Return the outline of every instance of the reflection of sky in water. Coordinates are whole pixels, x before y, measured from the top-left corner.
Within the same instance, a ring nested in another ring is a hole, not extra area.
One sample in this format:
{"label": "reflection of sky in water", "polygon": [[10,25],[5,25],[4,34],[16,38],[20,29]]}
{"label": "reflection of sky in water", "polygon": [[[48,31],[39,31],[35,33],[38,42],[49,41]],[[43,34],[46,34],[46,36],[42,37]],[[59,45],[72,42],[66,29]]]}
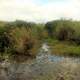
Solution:
{"label": "reflection of sky in water", "polygon": [[64,58],[65,57],[60,57],[53,55],[54,56],[51,55],[49,56],[48,57],[48,58],[51,62],[56,61],[54,62],[58,61],[62,61]]}

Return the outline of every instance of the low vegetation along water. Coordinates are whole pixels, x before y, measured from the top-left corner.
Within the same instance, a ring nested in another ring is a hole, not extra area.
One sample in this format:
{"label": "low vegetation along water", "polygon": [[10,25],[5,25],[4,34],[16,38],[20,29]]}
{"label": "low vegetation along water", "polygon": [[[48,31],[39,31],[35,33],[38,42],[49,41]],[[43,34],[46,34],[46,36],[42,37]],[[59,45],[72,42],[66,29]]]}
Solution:
{"label": "low vegetation along water", "polygon": [[80,80],[80,59],[78,58],[71,57],[73,58],[68,57],[64,57],[52,55],[50,54],[49,45],[48,47],[46,43],[44,43],[41,48],[38,54],[35,59],[29,62],[17,63],[19,62],[13,62],[5,61],[0,63],[0,80]]}

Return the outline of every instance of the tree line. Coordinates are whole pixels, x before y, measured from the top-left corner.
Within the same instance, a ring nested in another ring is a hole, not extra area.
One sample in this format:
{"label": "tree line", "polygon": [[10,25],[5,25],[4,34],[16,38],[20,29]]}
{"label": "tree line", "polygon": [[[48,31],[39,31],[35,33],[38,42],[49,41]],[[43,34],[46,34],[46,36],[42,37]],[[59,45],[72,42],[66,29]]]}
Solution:
{"label": "tree line", "polygon": [[21,21],[23,20],[17,20],[13,22],[2,22],[1,20],[0,25],[0,55],[8,54],[13,55],[24,55],[28,57],[35,57],[35,55],[37,52],[41,43],[42,42],[47,39],[50,38],[53,40],[55,39],[61,41],[68,41],[76,43],[78,45],[80,45],[80,21],[66,20],[62,20],[63,19],[59,20],[55,20],[50,22],[48,22],[44,24],[39,24],[31,22]]}

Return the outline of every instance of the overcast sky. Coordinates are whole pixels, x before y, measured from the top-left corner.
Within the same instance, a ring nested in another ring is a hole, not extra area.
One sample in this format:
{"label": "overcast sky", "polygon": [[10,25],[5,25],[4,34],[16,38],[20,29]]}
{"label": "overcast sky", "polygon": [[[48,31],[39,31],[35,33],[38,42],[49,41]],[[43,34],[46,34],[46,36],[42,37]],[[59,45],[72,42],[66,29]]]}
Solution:
{"label": "overcast sky", "polygon": [[64,18],[78,20],[80,20],[80,0],[0,0],[0,20],[5,20],[12,21],[17,19],[29,21],[44,22],[57,19]]}

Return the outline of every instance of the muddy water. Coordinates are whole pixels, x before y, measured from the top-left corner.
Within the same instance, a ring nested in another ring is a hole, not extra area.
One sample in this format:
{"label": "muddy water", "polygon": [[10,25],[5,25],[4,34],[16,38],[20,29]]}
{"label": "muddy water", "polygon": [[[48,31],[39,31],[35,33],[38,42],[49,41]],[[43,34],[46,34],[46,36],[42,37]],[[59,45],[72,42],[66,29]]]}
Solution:
{"label": "muddy water", "polygon": [[80,59],[78,58],[63,57],[52,55],[50,53],[49,46],[46,45],[48,44],[43,44],[37,56],[36,55],[36,59],[33,60],[27,63],[28,62],[21,63],[13,62],[5,61],[1,63],[0,64],[0,80],[80,80]]}

